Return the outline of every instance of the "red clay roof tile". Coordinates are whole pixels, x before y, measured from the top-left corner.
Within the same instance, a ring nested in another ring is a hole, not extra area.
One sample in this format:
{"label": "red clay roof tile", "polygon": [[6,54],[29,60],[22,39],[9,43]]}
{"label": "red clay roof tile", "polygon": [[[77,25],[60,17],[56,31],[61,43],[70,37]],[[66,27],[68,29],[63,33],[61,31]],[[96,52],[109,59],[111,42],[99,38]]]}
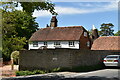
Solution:
{"label": "red clay roof tile", "polygon": [[29,40],[30,41],[47,41],[62,40],[79,40],[84,30],[87,31],[81,26],[72,26],[70,27],[56,27],[52,29],[51,28],[51,27],[41,29],[34,33]]}
{"label": "red clay roof tile", "polygon": [[111,36],[109,37],[100,37],[94,41],[92,46],[91,50],[120,50],[120,36]]}

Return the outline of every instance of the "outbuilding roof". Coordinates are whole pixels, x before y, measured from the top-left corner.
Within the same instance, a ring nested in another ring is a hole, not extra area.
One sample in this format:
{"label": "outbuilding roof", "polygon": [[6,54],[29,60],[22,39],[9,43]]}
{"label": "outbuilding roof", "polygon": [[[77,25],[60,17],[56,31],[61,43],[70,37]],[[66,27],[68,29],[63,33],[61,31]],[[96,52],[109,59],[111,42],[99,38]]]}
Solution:
{"label": "outbuilding roof", "polygon": [[94,41],[92,46],[91,50],[120,50],[120,36],[111,36],[107,37],[103,36],[105,37],[100,37]]}
{"label": "outbuilding roof", "polygon": [[81,26],[72,26],[68,27],[57,27],[51,28],[53,27],[43,28],[34,33],[29,40],[30,41],[52,41],[61,40],[59,41],[64,40],[79,40],[83,32],[83,31],[87,31]]}

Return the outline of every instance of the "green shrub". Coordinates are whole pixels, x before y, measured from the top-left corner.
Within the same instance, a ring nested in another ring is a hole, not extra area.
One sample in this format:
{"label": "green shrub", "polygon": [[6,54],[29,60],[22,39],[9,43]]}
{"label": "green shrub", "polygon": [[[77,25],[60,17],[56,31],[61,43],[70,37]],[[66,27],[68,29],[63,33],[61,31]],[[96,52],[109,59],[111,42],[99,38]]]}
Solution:
{"label": "green shrub", "polygon": [[46,71],[39,70],[36,70],[32,71],[16,71],[16,76],[24,76],[31,75],[40,74],[44,74],[48,72]]}
{"label": "green shrub", "polygon": [[48,72],[46,71],[38,70],[34,70],[33,73],[36,74],[44,74]]}
{"label": "green shrub", "polygon": [[50,71],[51,72],[56,72],[60,71],[61,68],[59,67],[60,68],[55,68]]}
{"label": "green shrub", "polygon": [[29,75],[33,75],[34,73],[30,71],[16,71],[16,76],[24,76]]}
{"label": "green shrub", "polygon": [[11,58],[13,58],[14,63],[17,64],[18,64],[19,56],[19,51],[13,51],[11,54]]}
{"label": "green shrub", "polygon": [[39,70],[29,71],[16,71],[16,76],[23,76],[32,75],[39,74],[43,74],[51,72],[56,72],[60,70],[60,68],[55,68],[49,71],[44,70],[43,72],[43,70]]}

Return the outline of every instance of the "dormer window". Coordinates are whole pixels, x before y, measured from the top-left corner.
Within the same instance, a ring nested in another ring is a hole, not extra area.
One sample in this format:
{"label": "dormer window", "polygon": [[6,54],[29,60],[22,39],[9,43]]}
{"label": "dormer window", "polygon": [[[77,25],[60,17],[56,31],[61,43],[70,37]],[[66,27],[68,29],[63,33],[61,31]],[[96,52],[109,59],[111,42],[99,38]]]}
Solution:
{"label": "dormer window", "polygon": [[84,32],[84,36],[87,37],[87,32]]}
{"label": "dormer window", "polygon": [[33,42],[33,47],[38,47],[38,42]]}

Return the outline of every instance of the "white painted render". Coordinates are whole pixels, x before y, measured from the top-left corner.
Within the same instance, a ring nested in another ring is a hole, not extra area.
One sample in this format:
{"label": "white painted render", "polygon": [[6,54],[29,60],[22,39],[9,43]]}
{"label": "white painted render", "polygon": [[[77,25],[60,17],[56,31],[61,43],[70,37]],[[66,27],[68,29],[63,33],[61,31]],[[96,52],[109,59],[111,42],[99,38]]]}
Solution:
{"label": "white painted render", "polygon": [[[63,48],[68,48],[75,49],[79,49],[79,46],[80,42],[78,41],[74,41],[74,46],[69,46],[69,41],[60,41],[60,46],[56,46],[56,47]],[[38,49],[43,46],[45,46],[44,43],[45,42],[38,42],[38,47],[33,47],[33,43],[29,43],[29,50],[32,49]],[[57,41],[47,41],[47,48],[55,49],[55,47],[54,42],[55,42]]]}

